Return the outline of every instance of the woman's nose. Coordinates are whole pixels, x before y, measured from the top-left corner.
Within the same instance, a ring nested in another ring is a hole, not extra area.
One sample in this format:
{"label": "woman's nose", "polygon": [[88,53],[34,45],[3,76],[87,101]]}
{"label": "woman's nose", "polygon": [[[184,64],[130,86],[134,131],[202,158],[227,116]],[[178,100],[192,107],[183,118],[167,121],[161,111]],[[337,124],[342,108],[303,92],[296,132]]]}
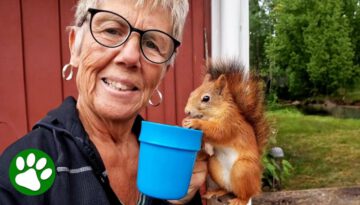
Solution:
{"label": "woman's nose", "polygon": [[140,65],[141,52],[140,45],[139,40],[140,42],[140,37],[137,35],[130,35],[126,42],[122,45],[121,44],[119,52],[115,58],[115,62],[118,63],[123,63],[127,65],[127,66]]}

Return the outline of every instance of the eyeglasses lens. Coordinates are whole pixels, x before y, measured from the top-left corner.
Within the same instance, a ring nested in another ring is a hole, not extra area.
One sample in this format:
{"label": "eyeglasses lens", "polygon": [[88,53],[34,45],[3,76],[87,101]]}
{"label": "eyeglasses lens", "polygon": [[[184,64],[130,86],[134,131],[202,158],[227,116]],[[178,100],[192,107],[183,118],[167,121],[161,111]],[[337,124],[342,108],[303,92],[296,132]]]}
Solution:
{"label": "eyeglasses lens", "polygon": [[[95,40],[100,44],[107,47],[117,47],[123,44],[129,37],[132,30],[131,25],[122,17],[118,15],[108,12],[98,12],[92,17],[91,24],[91,32]],[[143,55],[149,60],[156,63],[162,63],[168,60],[173,54],[175,45],[173,39],[168,35],[159,31],[152,30],[148,30],[141,34],[141,42],[140,44]]]}

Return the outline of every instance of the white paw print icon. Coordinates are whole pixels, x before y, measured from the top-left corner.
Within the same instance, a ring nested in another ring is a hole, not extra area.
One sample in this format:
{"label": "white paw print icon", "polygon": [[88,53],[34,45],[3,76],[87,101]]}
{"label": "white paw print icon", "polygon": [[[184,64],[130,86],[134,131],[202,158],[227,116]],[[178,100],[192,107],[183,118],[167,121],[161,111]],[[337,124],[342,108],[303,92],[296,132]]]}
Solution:
{"label": "white paw print icon", "polygon": [[30,149],[22,152],[17,155],[10,166],[10,179],[14,187],[19,191],[25,194],[30,195],[36,195],[40,194],[44,192],[50,188],[55,178],[55,167],[53,162],[51,158],[45,153],[39,150],[34,149]]}
{"label": "white paw print icon", "polygon": [[[20,186],[27,188],[33,191],[38,191],[41,187],[40,182],[38,178],[36,170],[41,171],[40,178],[41,180],[45,180],[49,178],[52,174],[52,170],[49,168],[42,170],[45,166],[47,162],[48,161],[44,158],[39,159],[36,163],[35,168],[32,167],[35,163],[35,156],[32,152],[27,156],[26,163],[26,164],[29,169],[23,173],[19,173],[15,178],[15,182]],[[25,166],[25,164],[24,160],[20,155],[16,160],[16,165],[19,171],[20,171],[24,170]]]}

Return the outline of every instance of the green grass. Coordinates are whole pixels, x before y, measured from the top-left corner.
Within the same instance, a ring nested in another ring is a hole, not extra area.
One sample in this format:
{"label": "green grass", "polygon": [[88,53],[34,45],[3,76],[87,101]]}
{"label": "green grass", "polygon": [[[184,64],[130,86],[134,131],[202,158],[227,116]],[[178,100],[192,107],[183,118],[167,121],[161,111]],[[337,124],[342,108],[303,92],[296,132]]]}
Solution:
{"label": "green grass", "polygon": [[283,148],[285,153],[285,158],[293,165],[294,169],[290,178],[284,182],[284,189],[289,190],[329,187],[340,187],[345,186],[360,185],[360,119],[339,119],[331,117],[315,116],[304,115],[293,109],[279,109],[268,112],[268,117],[272,124],[272,128],[276,130],[275,141],[271,142],[271,146],[279,146]]}

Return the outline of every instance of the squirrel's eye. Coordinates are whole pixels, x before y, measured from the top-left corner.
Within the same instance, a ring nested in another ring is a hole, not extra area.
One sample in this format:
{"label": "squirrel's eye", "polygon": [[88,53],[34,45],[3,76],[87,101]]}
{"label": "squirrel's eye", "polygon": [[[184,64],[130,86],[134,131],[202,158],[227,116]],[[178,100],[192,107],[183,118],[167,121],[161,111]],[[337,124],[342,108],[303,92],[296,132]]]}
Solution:
{"label": "squirrel's eye", "polygon": [[208,102],[210,100],[210,96],[206,95],[204,96],[203,96],[201,101],[204,102]]}

